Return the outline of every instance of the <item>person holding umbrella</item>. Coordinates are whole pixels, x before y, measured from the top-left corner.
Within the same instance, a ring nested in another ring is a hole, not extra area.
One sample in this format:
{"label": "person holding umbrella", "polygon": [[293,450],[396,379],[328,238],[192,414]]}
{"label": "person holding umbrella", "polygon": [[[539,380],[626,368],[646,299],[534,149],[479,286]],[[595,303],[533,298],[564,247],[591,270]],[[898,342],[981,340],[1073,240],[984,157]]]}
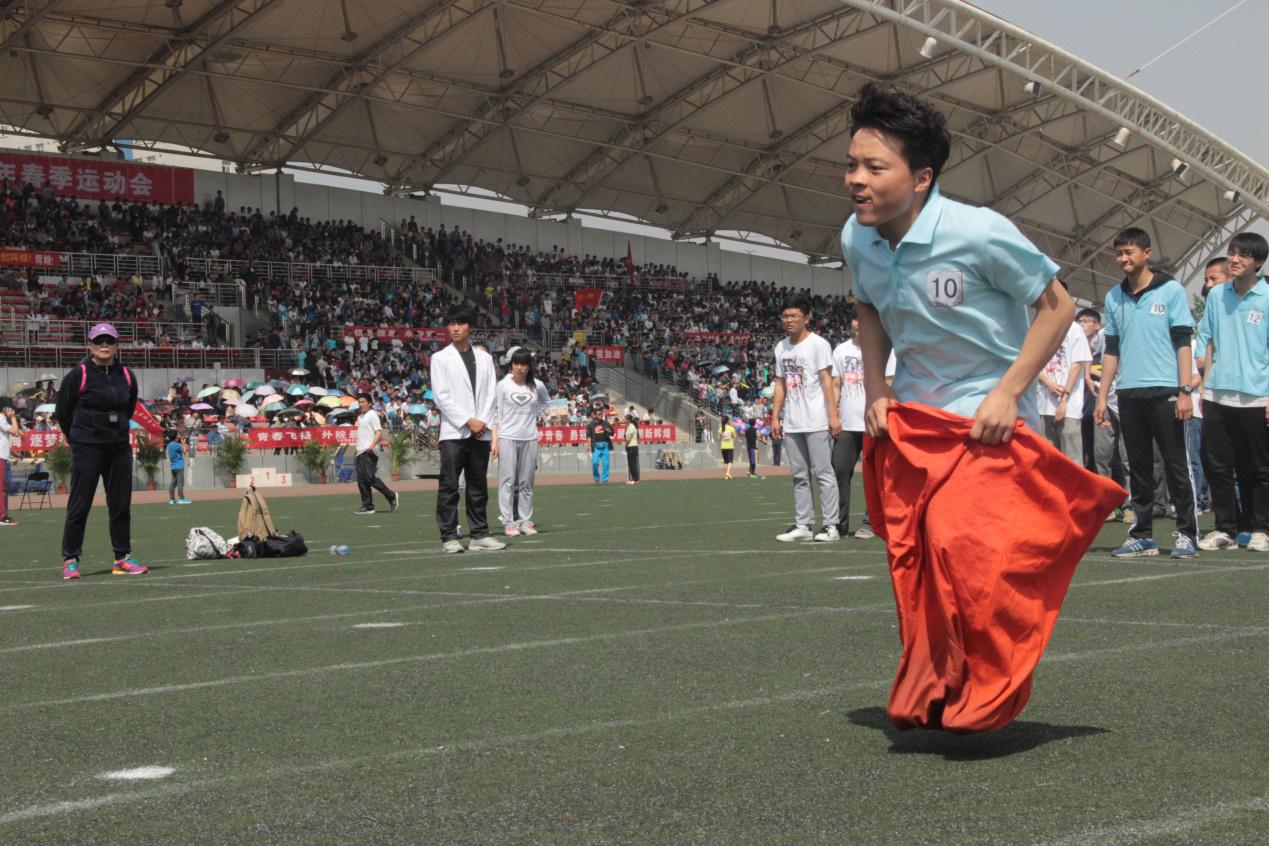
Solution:
{"label": "person holding umbrella", "polygon": [[137,575],[149,572],[131,553],[130,516],[132,485],[132,452],[129,440],[129,424],[138,398],[138,383],[132,372],[118,362],[118,333],[110,323],[98,323],[90,329],[88,353],[83,361],[63,378],[57,397],[55,415],[72,450],[71,481],[62,542],[63,579],[80,579],[79,560],[81,556],[85,526],[99,479],[104,483],[114,558],[112,573],[118,575]]}

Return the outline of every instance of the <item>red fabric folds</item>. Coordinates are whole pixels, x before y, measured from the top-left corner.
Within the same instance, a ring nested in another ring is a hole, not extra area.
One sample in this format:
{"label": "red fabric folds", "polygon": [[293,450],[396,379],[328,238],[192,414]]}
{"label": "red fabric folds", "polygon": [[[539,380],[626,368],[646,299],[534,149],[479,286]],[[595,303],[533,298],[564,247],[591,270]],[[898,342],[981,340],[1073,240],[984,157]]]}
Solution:
{"label": "red fabric folds", "polygon": [[886,540],[903,654],[891,689],[888,717],[900,730],[921,727],[965,733],[1001,729],[1015,718],[1030,698],[1032,674],[1050,637],[1076,565],[1092,543],[1107,516],[1127,495],[1117,483],[1081,468],[1020,422],[1009,444],[986,446],[969,439],[972,420],[918,404],[893,404],[888,413],[889,438],[866,439],[864,469],[867,504],[873,528]]}

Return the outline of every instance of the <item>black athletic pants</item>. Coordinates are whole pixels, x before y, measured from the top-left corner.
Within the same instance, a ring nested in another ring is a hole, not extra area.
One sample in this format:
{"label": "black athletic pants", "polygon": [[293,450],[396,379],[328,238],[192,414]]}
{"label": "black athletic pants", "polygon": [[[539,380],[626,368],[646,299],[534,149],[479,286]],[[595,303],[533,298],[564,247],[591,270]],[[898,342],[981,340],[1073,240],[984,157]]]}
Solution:
{"label": "black athletic pants", "polygon": [[492,442],[468,436],[468,438],[440,441],[440,475],[437,500],[437,520],[443,542],[457,539],[459,492],[459,475],[464,473],[466,484],[466,510],[469,526],[469,538],[478,539],[490,535],[487,520],[487,506],[488,496],[487,475]]}
{"label": "black athletic pants", "polygon": [[[850,510],[851,485],[856,465],[862,453],[864,432],[843,430],[834,442],[832,454],[832,462],[839,489],[839,517],[837,523],[839,532],[844,534],[848,533]],[[871,526],[866,509],[860,526]]]}
{"label": "black athletic pants", "polygon": [[639,450],[637,446],[626,447],[626,452],[628,471],[628,480],[636,482],[640,481]]}
{"label": "black athletic pants", "polygon": [[373,509],[373,490],[378,490],[391,504],[395,496],[391,490],[379,477],[377,472],[378,462],[378,457],[373,448],[356,455],[355,465],[358,489],[361,497],[362,508]]}
{"label": "black athletic pants", "polygon": [[1176,509],[1176,525],[1179,532],[1193,538],[1197,536],[1197,517],[1184,432],[1184,422],[1175,417],[1175,396],[1129,397],[1120,391],[1119,402],[1121,429],[1128,460],[1131,483],[1130,488],[1136,521],[1129,534],[1135,538],[1153,538],[1153,510],[1155,502],[1154,445],[1157,444],[1163,461],[1168,492]]}
{"label": "black athletic pants", "polygon": [[129,442],[111,444],[71,443],[72,458],[71,477],[62,544],[63,559],[81,557],[86,523],[99,480],[103,481],[109,515],[109,531],[115,560],[122,558],[131,552],[130,531],[130,511],[132,487],[132,452]]}
{"label": "black athletic pants", "polygon": [[1208,402],[1203,405],[1203,435],[1207,456],[1207,476],[1210,489],[1216,529],[1233,537],[1242,531],[1269,532],[1269,435],[1264,408],[1237,408]]}

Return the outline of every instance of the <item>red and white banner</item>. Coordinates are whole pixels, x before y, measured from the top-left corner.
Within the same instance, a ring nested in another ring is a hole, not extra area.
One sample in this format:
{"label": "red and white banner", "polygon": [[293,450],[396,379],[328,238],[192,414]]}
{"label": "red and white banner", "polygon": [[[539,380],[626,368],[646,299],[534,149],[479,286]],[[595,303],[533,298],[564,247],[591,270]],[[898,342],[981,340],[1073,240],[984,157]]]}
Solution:
{"label": "red and white banner", "polygon": [[701,344],[735,343],[742,344],[748,342],[751,337],[751,333],[715,332],[683,332],[681,336],[686,343]]}
{"label": "red and white banner", "polygon": [[188,204],[194,202],[194,175],[193,170],[120,161],[85,159],[35,154],[2,152],[0,156],[0,182],[6,181],[21,188],[29,182],[37,191],[48,185],[55,195],[97,200]]}
{"label": "red and white banner", "polygon": [[[586,426],[565,426],[561,427],[539,427],[539,445],[544,446],[554,446],[585,445],[589,443]],[[676,439],[676,427],[671,424],[640,424],[639,429],[640,443],[662,443],[671,442]],[[622,427],[618,426],[616,440],[620,441]]]}
{"label": "red and white banner", "polygon": [[602,299],[603,289],[596,287],[585,287],[577,290],[574,294],[574,306],[577,310],[598,308]]}
{"label": "red and white banner", "polygon": [[0,251],[0,265],[7,266],[32,266],[42,269],[56,269],[61,267],[61,254],[56,252],[39,251],[17,248],[2,247]]}
{"label": "red and white banner", "polygon": [[240,434],[251,449],[298,447],[314,441],[323,445],[356,445],[356,426],[351,426],[338,427],[280,428],[254,428]]}
{"label": "red and white banner", "polygon": [[404,327],[380,327],[354,326],[344,328],[344,335],[359,339],[363,337],[390,341],[394,339],[399,339],[403,341],[418,340],[429,342],[435,341],[444,344],[449,344],[450,338],[447,329],[443,327],[420,328]]}
{"label": "red and white banner", "polygon": [[592,357],[599,363],[612,363],[619,364],[625,361],[625,348],[620,346],[610,345],[603,345],[601,346],[587,346],[584,348],[587,354]]}

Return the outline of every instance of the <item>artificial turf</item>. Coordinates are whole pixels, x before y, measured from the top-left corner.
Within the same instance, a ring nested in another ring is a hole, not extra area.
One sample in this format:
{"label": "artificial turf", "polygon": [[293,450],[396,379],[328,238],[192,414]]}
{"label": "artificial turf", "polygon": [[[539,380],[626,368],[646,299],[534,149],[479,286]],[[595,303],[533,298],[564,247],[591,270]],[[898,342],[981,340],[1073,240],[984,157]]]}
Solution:
{"label": "artificial turf", "polygon": [[[139,578],[110,576],[103,508],[93,510],[81,582],[62,583],[55,560],[62,512],[18,512],[21,525],[0,534],[0,659],[5,681],[0,699],[0,843],[530,843],[575,844],[1265,843],[1269,825],[1269,735],[1259,710],[1269,698],[1269,557],[1247,552],[1205,553],[1195,561],[1109,559],[1124,527],[1109,525],[1078,572],[1026,711],[1002,733],[964,737],[890,730],[883,710],[898,651],[893,604],[880,540],[789,546],[772,538],[789,523],[790,482],[772,478],[539,488],[536,538],[512,538],[506,552],[442,556],[428,493],[408,494],[402,512],[354,518],[354,496],[275,499],[275,523],[305,534],[311,554],[299,559],[185,562],[182,541],[190,525],[233,531],[235,501],[134,507],[135,552],[153,571]],[[156,780],[110,781],[102,773],[144,766],[171,767],[172,773]],[[353,547],[347,559],[325,553],[334,542]]]}

